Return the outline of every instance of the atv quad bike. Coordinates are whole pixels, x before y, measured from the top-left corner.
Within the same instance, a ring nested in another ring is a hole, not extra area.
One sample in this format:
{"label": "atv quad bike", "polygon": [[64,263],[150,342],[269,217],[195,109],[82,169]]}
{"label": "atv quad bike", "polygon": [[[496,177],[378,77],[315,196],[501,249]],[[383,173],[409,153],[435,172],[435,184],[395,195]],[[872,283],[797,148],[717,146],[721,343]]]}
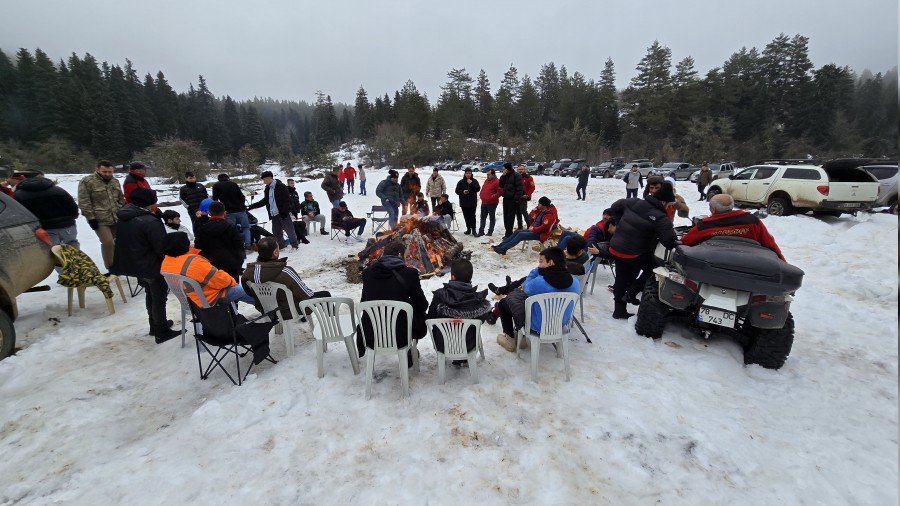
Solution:
{"label": "atv quad bike", "polygon": [[775,253],[750,239],[724,236],[711,238],[693,247],[680,245],[669,251],[660,245],[656,254],[662,262],[645,285],[637,315],[635,329],[639,335],[659,339],[668,321],[680,317],[688,321],[688,325],[708,337],[712,331],[721,331],[734,336],[744,347],[744,364],[758,364],[765,368],[780,369],[791,352],[794,333],[794,322],[789,309],[795,291],[800,287],[804,273],[801,269],[781,261]]}

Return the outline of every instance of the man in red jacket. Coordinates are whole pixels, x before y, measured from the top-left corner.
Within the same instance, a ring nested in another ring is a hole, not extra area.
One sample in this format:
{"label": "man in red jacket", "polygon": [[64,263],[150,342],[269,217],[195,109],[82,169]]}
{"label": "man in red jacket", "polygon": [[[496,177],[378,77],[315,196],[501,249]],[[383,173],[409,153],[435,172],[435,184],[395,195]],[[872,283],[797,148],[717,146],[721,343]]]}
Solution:
{"label": "man in red jacket", "polygon": [[144,188],[149,190],[152,188],[145,178],[146,172],[146,166],[140,162],[131,162],[129,169],[129,174],[125,179],[123,185],[123,190],[124,198],[126,203],[131,203],[131,193],[137,188]]}
{"label": "man in red jacket", "polygon": [[491,248],[498,254],[505,255],[507,251],[522,241],[527,240],[537,240],[542,242],[547,240],[551,235],[553,227],[558,222],[558,215],[557,210],[548,197],[544,196],[539,199],[538,204],[530,213],[533,220],[532,225],[529,229],[516,231],[513,235],[503,240],[499,245]]}
{"label": "man in red jacket", "polygon": [[502,192],[499,186],[499,179],[496,177],[494,169],[489,169],[485,181],[481,187],[479,195],[481,202],[480,224],[476,238],[485,235],[485,225],[488,217],[490,220],[487,236],[492,236],[495,225],[496,217],[496,212]]}
{"label": "man in red jacket", "polygon": [[516,168],[522,178],[523,194],[523,198],[519,202],[519,206],[516,214],[517,226],[518,230],[523,228],[522,223],[524,219],[526,228],[530,227],[532,223],[531,218],[528,212],[528,205],[536,188],[533,177],[527,173],[525,165],[521,164]]}
{"label": "man in red jacket", "polygon": [[715,236],[729,236],[749,238],[755,240],[761,245],[774,251],[782,261],[786,261],[774,239],[757,216],[742,210],[733,210],[734,204],[733,198],[727,194],[720,194],[709,199],[709,208],[712,215],[701,220],[690,229],[680,240],[682,244],[689,246],[695,245]]}

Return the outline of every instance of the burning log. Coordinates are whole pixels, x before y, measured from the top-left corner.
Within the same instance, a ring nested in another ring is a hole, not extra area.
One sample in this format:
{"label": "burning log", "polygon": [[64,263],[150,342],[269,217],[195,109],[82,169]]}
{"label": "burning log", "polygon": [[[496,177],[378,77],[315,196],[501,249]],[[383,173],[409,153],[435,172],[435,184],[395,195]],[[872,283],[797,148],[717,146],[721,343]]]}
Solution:
{"label": "burning log", "polygon": [[366,247],[358,255],[361,270],[380,257],[385,246],[393,241],[399,240],[405,245],[404,259],[407,265],[418,270],[422,278],[446,273],[453,261],[460,257],[463,247],[443,225],[442,220],[429,217],[408,216],[403,218],[394,229],[369,241]]}

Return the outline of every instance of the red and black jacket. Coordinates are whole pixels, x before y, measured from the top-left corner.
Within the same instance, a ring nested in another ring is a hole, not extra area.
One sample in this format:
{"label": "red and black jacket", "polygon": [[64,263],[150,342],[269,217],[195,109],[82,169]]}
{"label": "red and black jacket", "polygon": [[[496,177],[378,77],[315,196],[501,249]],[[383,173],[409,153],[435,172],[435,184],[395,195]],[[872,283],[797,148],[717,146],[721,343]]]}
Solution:
{"label": "red and black jacket", "polygon": [[702,219],[680,239],[683,244],[690,246],[696,245],[705,240],[715,236],[733,236],[753,239],[761,245],[774,251],[782,261],[786,261],[774,239],[757,216],[742,210],[734,210],[729,212],[718,214]]}

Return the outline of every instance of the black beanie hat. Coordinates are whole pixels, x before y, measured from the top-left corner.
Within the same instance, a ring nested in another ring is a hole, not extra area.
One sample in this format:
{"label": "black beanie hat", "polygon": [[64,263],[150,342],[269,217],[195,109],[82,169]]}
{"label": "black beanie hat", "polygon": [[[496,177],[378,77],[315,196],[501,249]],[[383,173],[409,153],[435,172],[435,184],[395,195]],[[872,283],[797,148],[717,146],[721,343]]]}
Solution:
{"label": "black beanie hat", "polygon": [[129,168],[130,170],[145,169],[146,169],[146,165],[141,162],[137,161],[130,163]]}
{"label": "black beanie hat", "polygon": [[513,169],[511,162],[507,162],[503,164],[502,168],[505,169],[512,171]]}
{"label": "black beanie hat", "polygon": [[663,183],[660,189],[653,193],[653,195],[658,201],[663,202],[675,202],[675,195],[672,187],[670,183]]}
{"label": "black beanie hat", "polygon": [[190,248],[190,241],[188,235],[183,232],[173,232],[166,234],[162,244],[162,251],[165,255],[174,257],[182,255],[188,252]]}
{"label": "black beanie hat", "polygon": [[538,201],[539,204],[545,207],[548,207],[552,205],[552,204],[551,200],[547,197],[546,196],[542,196]]}
{"label": "black beanie hat", "polygon": [[157,196],[156,191],[144,188],[137,188],[131,192],[130,197],[131,202],[136,206],[144,208],[157,203]]}
{"label": "black beanie hat", "polygon": [[229,180],[229,176],[227,174],[223,173],[217,176],[218,181],[227,181]]}

